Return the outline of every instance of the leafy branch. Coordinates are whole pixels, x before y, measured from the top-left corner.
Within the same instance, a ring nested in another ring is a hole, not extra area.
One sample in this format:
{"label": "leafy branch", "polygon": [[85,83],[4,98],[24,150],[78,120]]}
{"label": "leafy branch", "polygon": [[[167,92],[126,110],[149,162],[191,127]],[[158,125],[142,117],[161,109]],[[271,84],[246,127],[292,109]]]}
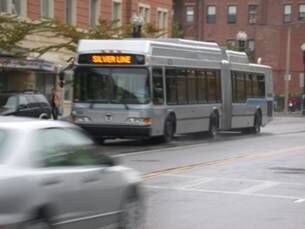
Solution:
{"label": "leafy branch", "polygon": [[[67,24],[55,19],[44,19],[37,21],[23,20],[15,16],[7,15],[0,15],[0,51],[9,53],[16,56],[26,56],[30,53],[35,53],[40,56],[50,51],[57,51],[63,49],[75,52],[77,47],[78,41],[81,39],[119,39],[131,37],[133,26],[130,24],[124,24],[120,26],[117,26],[118,21],[112,21],[100,20],[98,25],[96,27],[92,27],[88,29],[82,29],[72,25]],[[26,47],[23,42],[31,35],[37,35],[44,36],[51,40],[61,38],[61,42],[37,43],[35,48]],[[164,35],[163,31],[148,23],[143,26],[142,35],[144,37],[150,37],[155,38]]]}

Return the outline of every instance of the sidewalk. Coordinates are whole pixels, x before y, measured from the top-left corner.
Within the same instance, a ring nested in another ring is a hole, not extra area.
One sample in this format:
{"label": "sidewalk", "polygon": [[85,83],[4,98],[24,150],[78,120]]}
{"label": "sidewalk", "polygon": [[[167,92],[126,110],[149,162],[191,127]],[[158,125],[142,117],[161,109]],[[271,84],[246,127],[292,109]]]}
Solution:
{"label": "sidewalk", "polygon": [[305,119],[305,115],[302,114],[302,111],[297,111],[293,112],[287,112],[289,113],[281,112],[274,112],[273,115],[275,117],[304,117]]}

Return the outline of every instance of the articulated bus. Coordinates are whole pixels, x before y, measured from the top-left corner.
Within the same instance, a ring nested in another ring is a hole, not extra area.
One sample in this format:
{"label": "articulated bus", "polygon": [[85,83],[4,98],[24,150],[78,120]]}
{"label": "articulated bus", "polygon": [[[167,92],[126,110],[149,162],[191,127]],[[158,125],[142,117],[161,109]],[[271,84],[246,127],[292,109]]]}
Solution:
{"label": "articulated bus", "polygon": [[259,133],[262,126],[266,125],[272,118],[273,100],[272,69],[268,66],[249,63],[246,53],[224,50],[215,43],[176,39],[127,39],[125,40],[80,40],[74,71],[74,95],[72,109],[72,118],[75,123],[82,127],[98,139],[121,138],[158,138],[166,142],[170,142],[175,134],[182,134],[207,131],[211,136],[215,136],[219,130],[241,130],[246,132]]}

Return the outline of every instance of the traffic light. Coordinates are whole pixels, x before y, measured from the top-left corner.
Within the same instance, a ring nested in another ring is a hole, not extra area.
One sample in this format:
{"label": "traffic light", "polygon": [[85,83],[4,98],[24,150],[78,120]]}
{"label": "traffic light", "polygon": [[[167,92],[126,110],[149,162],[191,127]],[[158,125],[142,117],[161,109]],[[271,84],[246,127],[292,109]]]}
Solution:
{"label": "traffic light", "polygon": [[59,85],[62,89],[64,86],[65,81],[64,83],[65,74],[64,71],[61,71],[59,74]]}

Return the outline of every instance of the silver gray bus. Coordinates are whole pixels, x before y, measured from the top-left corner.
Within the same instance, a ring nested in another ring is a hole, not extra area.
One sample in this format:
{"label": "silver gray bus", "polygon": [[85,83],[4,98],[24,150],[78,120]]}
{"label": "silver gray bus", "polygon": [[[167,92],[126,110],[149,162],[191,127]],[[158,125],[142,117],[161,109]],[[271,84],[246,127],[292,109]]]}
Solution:
{"label": "silver gray bus", "polygon": [[260,132],[260,128],[265,125],[272,119],[273,97],[273,90],[271,68],[268,66],[249,63],[247,54],[223,49],[215,43],[194,41],[178,39],[127,39],[125,40],[83,40],[79,42],[74,71],[74,92],[71,117],[74,122],[99,139],[116,138],[159,138],[166,142],[172,141],[173,135],[206,131],[215,136],[218,130],[231,130],[236,129],[256,133]]}

